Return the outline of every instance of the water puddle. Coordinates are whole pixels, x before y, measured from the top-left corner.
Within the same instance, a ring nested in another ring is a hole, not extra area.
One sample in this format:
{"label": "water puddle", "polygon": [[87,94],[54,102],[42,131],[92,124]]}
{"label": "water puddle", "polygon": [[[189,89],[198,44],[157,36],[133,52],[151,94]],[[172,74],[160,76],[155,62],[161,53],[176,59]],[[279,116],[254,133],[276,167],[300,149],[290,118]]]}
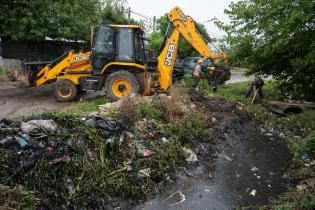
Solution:
{"label": "water puddle", "polygon": [[219,156],[212,162],[199,167],[193,172],[194,177],[183,177],[175,182],[168,184],[162,192],[154,198],[136,207],[135,209],[152,210],[161,210],[170,209],[174,210],[191,209],[231,209],[236,206],[259,206],[267,204],[270,198],[278,195],[286,191],[288,182],[284,175],[290,164],[291,155],[284,141],[275,136],[265,135],[257,132],[252,134],[245,139],[241,139],[240,143]]}

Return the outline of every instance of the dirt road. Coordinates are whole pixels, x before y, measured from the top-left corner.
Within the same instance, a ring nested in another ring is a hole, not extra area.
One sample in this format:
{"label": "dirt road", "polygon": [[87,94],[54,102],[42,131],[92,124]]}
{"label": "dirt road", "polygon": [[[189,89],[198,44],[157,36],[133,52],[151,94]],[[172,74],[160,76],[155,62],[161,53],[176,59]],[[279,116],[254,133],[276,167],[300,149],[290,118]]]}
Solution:
{"label": "dirt road", "polygon": [[4,82],[0,82],[0,117],[7,118],[16,118],[38,112],[53,111],[59,108],[64,107],[70,105],[70,103],[56,103],[52,95],[51,86],[49,85],[37,88],[23,89],[19,88],[19,82],[12,82],[6,81]]}
{"label": "dirt road", "polygon": [[[17,118],[35,113],[45,112],[50,111],[54,111],[72,104],[76,102],[68,103],[60,103],[56,102],[52,94],[52,90],[51,85],[47,85],[40,87],[35,88],[23,89],[19,88],[19,82],[1,81],[0,84],[0,117],[5,118]],[[88,98],[96,96],[101,93],[89,93],[84,96],[84,98]]]}

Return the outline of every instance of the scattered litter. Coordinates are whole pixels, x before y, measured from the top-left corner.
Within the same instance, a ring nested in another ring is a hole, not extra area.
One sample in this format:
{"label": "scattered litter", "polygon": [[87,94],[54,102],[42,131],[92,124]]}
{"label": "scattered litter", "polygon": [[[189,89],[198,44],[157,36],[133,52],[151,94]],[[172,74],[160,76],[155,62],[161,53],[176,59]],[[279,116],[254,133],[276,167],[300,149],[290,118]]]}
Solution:
{"label": "scattered litter", "polygon": [[185,167],[180,167],[181,170],[182,168],[182,175],[184,175],[188,177],[193,177],[192,173]]}
{"label": "scattered litter", "polygon": [[150,138],[153,138],[157,135],[153,132],[149,132],[148,135]]}
{"label": "scattered litter", "polygon": [[151,170],[149,169],[151,168],[148,168],[140,170],[138,172],[138,177],[150,177]]}
{"label": "scattered litter", "polygon": [[315,160],[313,161],[308,162],[310,163],[308,163],[303,164],[307,167],[309,167],[315,165]]}
{"label": "scattered litter", "polygon": [[180,191],[178,191],[176,192],[168,197],[169,198],[167,198],[163,201],[166,202],[168,206],[171,206],[169,207],[177,205],[185,201],[186,200],[186,196]]}
{"label": "scattered litter", "polygon": [[15,143],[16,141],[14,140],[16,139],[10,136],[8,136],[6,137],[0,141],[0,145],[4,146],[2,147],[7,147]]}
{"label": "scattered litter", "polygon": [[306,189],[311,188],[311,189],[315,187],[315,178],[309,178],[311,179],[304,180],[300,182],[299,183],[296,187],[297,189],[301,191],[301,190],[305,190]]}
{"label": "scattered litter", "polygon": [[65,156],[58,158],[55,159],[51,161],[50,160],[50,164],[54,164],[52,165],[59,163],[69,163],[71,159],[68,155],[65,155]]}
{"label": "scattered litter", "polygon": [[255,172],[259,170],[257,167],[253,166],[251,169],[251,171]]}
{"label": "scattered litter", "polygon": [[121,134],[118,144],[118,150],[122,155],[123,153],[124,158],[129,159],[127,160],[132,160],[135,156],[137,151],[136,149],[136,145],[135,141],[134,136],[132,133],[125,131]]}
{"label": "scattered litter", "polygon": [[249,195],[254,197],[255,196],[257,191],[254,189],[249,193]]}
{"label": "scattered litter", "polygon": [[302,154],[304,155],[301,155],[300,159],[303,161],[310,159],[309,158],[307,154]]}
{"label": "scattered litter", "polygon": [[145,147],[145,146],[141,144],[136,144],[137,151],[137,155],[144,157],[147,157],[152,155],[156,153],[151,150],[146,148]]}
{"label": "scattered litter", "polygon": [[25,148],[28,144],[28,141],[26,139],[19,137],[15,137],[16,140],[21,148]]}
{"label": "scattered litter", "polygon": [[98,108],[100,113],[105,113],[109,111],[114,111],[118,110],[121,106],[123,101],[123,99],[121,99],[117,101],[112,103],[107,103],[103,105],[99,105]]}
{"label": "scattered litter", "polygon": [[183,148],[184,152],[184,156],[186,161],[188,162],[192,162],[193,163],[198,161],[197,155],[190,149],[186,148]]}
{"label": "scattered litter", "polygon": [[85,121],[85,124],[93,128],[99,128],[103,129],[108,132],[116,132],[124,130],[125,127],[121,121],[111,120],[104,119],[99,117],[94,117]]}
{"label": "scattered litter", "polygon": [[163,143],[167,143],[169,141],[166,137],[162,137],[162,141]]}
{"label": "scattered litter", "polygon": [[97,127],[96,126],[96,121],[92,118],[87,120],[86,119],[85,124],[93,128]]}
{"label": "scattered litter", "polygon": [[52,152],[54,149],[51,147],[47,147],[47,151],[50,152]]}
{"label": "scattered litter", "polygon": [[232,161],[232,159],[226,155],[223,155],[217,154],[217,156],[226,160],[231,161]]}
{"label": "scattered litter", "polygon": [[127,170],[128,172],[133,170],[132,166],[131,165],[132,161],[128,160],[130,161],[124,162],[124,164],[127,168]]}
{"label": "scattered litter", "polygon": [[39,130],[42,131],[56,132],[57,130],[57,124],[52,120],[31,120],[27,122],[22,122],[21,127],[21,131],[22,129],[23,133],[29,133],[34,132]]}

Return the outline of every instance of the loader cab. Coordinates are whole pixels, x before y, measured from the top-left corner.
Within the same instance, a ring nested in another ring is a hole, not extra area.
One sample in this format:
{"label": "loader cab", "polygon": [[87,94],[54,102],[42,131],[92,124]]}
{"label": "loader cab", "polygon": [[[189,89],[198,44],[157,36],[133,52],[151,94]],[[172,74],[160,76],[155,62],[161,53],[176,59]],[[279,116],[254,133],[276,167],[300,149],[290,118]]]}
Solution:
{"label": "loader cab", "polygon": [[98,75],[102,74],[106,65],[114,62],[134,64],[134,63],[144,65],[146,61],[145,54],[144,41],[142,37],[144,32],[140,26],[126,25],[111,25],[101,24],[97,29],[93,40],[92,49],[92,54],[91,59],[93,70],[93,75]]}

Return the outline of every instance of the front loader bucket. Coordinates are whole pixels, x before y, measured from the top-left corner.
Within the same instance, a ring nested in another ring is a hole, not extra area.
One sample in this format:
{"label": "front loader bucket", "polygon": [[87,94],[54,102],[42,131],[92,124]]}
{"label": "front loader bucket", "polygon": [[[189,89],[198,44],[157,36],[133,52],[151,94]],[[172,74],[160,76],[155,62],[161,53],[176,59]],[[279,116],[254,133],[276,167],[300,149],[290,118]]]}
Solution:
{"label": "front loader bucket", "polygon": [[22,68],[20,72],[20,87],[22,88],[26,88],[30,87],[29,76],[29,72],[27,66],[26,62],[25,64],[24,62],[22,65]]}
{"label": "front loader bucket", "polygon": [[35,83],[38,78],[37,77],[38,72],[47,65],[51,63],[51,61],[36,61],[34,62],[23,62],[19,77],[20,77],[20,87],[23,88],[33,87],[36,86]]}

